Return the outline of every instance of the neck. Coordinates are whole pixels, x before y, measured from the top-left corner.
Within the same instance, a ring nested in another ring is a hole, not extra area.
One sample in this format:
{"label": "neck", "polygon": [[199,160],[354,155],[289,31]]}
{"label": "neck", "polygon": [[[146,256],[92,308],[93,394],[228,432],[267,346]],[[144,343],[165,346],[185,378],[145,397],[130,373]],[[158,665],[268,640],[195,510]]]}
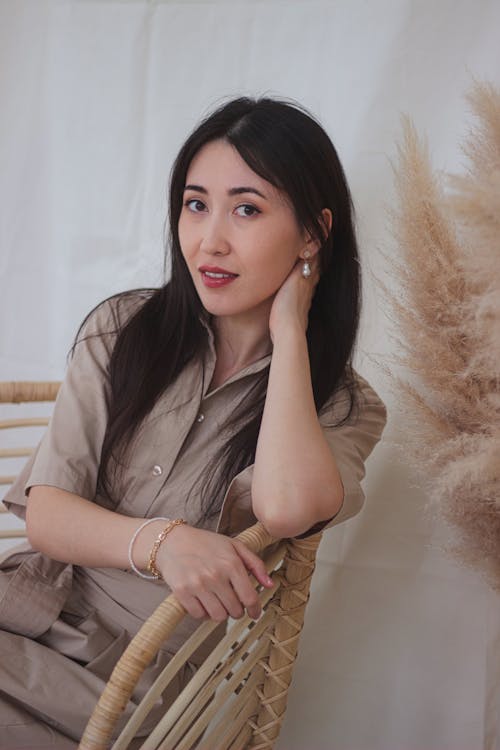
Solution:
{"label": "neck", "polygon": [[212,318],[212,324],[214,333],[217,361],[220,367],[227,370],[238,370],[272,352],[272,344],[269,329],[269,318],[270,308],[269,304],[258,311],[252,310],[251,314],[243,314],[231,316],[220,316]]}

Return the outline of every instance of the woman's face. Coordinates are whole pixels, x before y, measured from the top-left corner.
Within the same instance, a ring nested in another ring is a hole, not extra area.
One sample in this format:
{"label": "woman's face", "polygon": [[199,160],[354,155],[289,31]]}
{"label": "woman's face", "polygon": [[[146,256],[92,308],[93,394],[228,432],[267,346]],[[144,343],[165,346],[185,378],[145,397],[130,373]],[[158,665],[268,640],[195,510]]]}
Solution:
{"label": "woman's face", "polygon": [[291,206],[282,192],[252,171],[232,145],[221,139],[207,144],[194,156],[187,172],[183,203],[178,229],[181,248],[201,301],[207,311],[216,316],[231,316],[252,313],[259,314],[271,307],[274,296],[292,269],[305,246],[305,234],[299,226]]}

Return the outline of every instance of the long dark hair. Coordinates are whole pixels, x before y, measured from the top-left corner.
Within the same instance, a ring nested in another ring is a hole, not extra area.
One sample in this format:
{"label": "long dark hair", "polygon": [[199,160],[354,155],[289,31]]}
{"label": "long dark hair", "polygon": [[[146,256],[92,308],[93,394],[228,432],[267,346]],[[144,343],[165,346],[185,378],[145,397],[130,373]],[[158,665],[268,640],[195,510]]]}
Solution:
{"label": "long dark hair", "polygon": [[[321,274],[310,309],[307,338],[315,403],[318,411],[340,386],[346,386],[350,394],[351,406],[345,420],[349,417],[355,402],[355,390],[351,362],[359,323],[361,284],[358,254],[353,222],[353,206],[344,172],[332,142],[318,122],[299,104],[265,97],[256,99],[241,97],[221,105],[201,122],[183,144],[171,170],[167,254],[171,269],[170,279],[161,288],[147,290],[145,301],[118,331],[109,366],[111,393],[108,425],[102,449],[98,490],[113,501],[113,485],[117,477],[110,467],[122,464],[136,430],[160,396],[193,358],[203,357],[208,344],[208,333],[202,321],[210,318],[202,305],[181,251],[178,229],[187,171],[194,156],[207,143],[220,139],[232,144],[252,170],[288,196],[300,226],[322,242],[319,254]],[[240,471],[253,462],[265,400],[269,371],[267,367],[226,425],[228,438],[220,454],[199,483],[202,499],[202,520],[209,519],[219,512],[224,492],[230,480]],[[333,229],[326,237],[321,221],[321,212],[326,206],[333,214]]]}

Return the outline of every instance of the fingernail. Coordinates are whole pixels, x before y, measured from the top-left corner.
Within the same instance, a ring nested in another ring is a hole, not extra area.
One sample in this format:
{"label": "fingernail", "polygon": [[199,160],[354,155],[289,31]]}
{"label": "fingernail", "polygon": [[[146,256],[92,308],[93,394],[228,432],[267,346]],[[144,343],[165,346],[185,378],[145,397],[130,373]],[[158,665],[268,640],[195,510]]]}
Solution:
{"label": "fingernail", "polygon": [[268,584],[273,584],[273,580],[268,576],[266,580]]}

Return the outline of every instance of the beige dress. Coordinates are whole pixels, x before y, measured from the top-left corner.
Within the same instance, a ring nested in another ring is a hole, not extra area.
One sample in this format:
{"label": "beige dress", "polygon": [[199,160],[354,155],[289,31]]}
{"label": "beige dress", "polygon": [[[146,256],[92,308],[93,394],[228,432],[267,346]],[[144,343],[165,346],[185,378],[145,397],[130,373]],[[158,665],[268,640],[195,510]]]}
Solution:
{"label": "beige dress", "polygon": [[[23,544],[11,550],[0,561],[0,748],[74,748],[118,657],[143,622],[171,590],[165,583],[141,579],[128,570],[86,567],[57,562]],[[209,328],[210,348],[203,362],[191,362],[155,405],[141,427],[122,478],[115,512],[136,517],[183,517],[190,523],[196,523],[201,509],[197,492],[190,492],[200,474],[220,449],[225,421],[254,383],[258,373],[270,363],[271,354],[253,363],[208,393],[215,365],[213,335]],[[107,365],[116,336],[116,301],[102,304],[86,324],[85,339],[78,344],[57,398],[50,424],[36,451],[4,499],[9,510],[24,518],[29,487],[42,484],[57,487],[110,507],[96,492],[100,453],[107,420],[109,392]],[[343,522],[359,512],[363,504],[364,462],[381,436],[386,420],[385,406],[366,380],[358,375],[359,408],[342,427],[333,427],[347,412],[347,393],[341,391],[323,407],[319,419],[338,465],[345,492],[343,507],[330,522],[317,525],[307,533]],[[232,536],[256,522],[250,496],[252,465],[231,480],[219,514],[202,527]],[[187,615],[172,638],[165,643],[141,680],[125,713],[123,722],[179,646],[201,623]],[[212,646],[208,643],[199,649],[140,731],[145,736]],[[120,315],[130,314],[139,300],[122,301]],[[214,641],[225,628],[223,622],[213,634]]]}

